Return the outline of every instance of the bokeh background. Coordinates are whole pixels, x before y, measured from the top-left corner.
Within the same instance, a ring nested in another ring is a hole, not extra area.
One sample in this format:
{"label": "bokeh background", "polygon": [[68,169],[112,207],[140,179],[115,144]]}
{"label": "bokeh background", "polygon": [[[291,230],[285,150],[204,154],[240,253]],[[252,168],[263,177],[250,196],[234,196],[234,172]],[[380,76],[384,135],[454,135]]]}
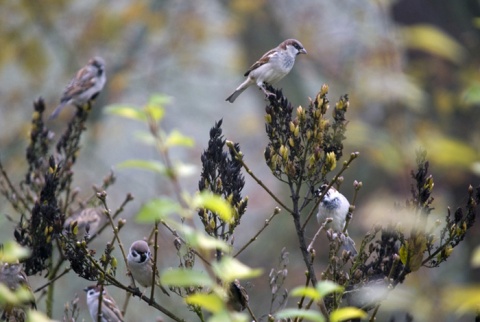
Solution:
{"label": "bokeh background", "polygon": [[[331,102],[346,93],[351,98],[345,155],[358,150],[361,156],[346,173],[342,191],[350,200],[353,195],[352,184],[354,180],[362,181],[364,186],[358,198],[350,233],[358,243],[374,223],[398,222],[403,219],[393,212],[394,204],[404,202],[410,191],[410,171],[415,168],[415,151],[426,148],[435,182],[435,214],[441,218],[449,205],[452,209],[465,204],[467,187],[479,185],[480,108],[480,7],[478,1],[376,0],[301,1],[278,0],[256,0],[72,1],[62,0],[28,1],[1,0],[0,5],[0,158],[14,181],[19,183],[26,168],[24,159],[33,101],[42,96],[51,113],[58,102],[64,87],[77,70],[96,54],[104,57],[107,65],[108,84],[95,103],[76,168],[76,184],[85,198],[92,193],[91,187],[113,168],[119,179],[109,192],[109,206],[115,210],[129,191],[136,198],[121,216],[129,222],[122,239],[126,245],[146,235],[151,228],[134,223],[135,214],[144,202],[154,197],[171,194],[171,188],[165,179],[142,171],[116,168],[117,164],[131,158],[159,159],[156,150],[138,143],[136,133],[146,130],[144,125],[104,113],[103,107],[112,104],[143,105],[152,94],[161,93],[171,97],[163,127],[166,132],[176,129],[196,140],[193,149],[176,148],[172,152],[172,159],[195,165],[197,171],[181,180],[184,189],[190,193],[197,191],[200,168],[200,154],[206,146],[209,128],[222,118],[225,138],[240,143],[247,162],[261,179],[278,195],[288,198],[286,187],[274,180],[263,160],[263,151],[267,141],[264,129],[264,102],[262,93],[251,87],[232,105],[224,100],[242,80],[244,71],[265,52],[287,38],[298,38],[308,51],[308,55],[299,57],[292,72],[278,84],[294,105],[308,105],[308,97],[314,97],[323,83],[329,84]],[[459,316],[447,316],[436,310],[438,290],[454,284],[480,283],[480,271],[470,266],[471,251],[480,243],[480,228],[474,227],[464,244],[456,249],[451,258],[438,269],[423,269],[409,276],[400,295],[407,304],[397,300],[391,307],[400,312],[410,305],[418,321],[457,321]],[[253,267],[263,267],[265,274],[247,284],[253,310],[260,316],[268,311],[270,296],[267,273],[277,264],[283,246],[290,252],[288,287],[304,284],[304,270],[291,218],[280,215],[239,259]],[[235,235],[235,245],[239,246],[249,239],[270,215],[276,203],[247,176],[244,194],[249,196],[249,209]],[[81,290],[89,283],[71,275],[58,283],[55,318],[61,320],[64,303],[80,293],[83,319],[89,320]],[[172,235],[162,230],[161,241],[162,269],[178,266]],[[159,313],[134,299],[126,316],[129,321],[152,321]],[[74,111],[71,107],[47,125],[59,136]],[[13,225],[1,216],[0,242],[12,238]],[[325,238],[316,243],[319,271],[325,263]],[[190,317],[177,303],[178,297],[160,300],[182,316]],[[4,199],[0,204],[1,213],[16,216]],[[102,249],[108,233],[93,244]],[[32,279],[35,288],[45,280],[40,276]],[[125,294],[111,290],[119,303]],[[383,310],[383,320],[393,314]],[[120,266],[118,274],[121,278],[125,272]],[[313,238],[315,226],[307,234]],[[405,299],[414,299],[417,307]]]}

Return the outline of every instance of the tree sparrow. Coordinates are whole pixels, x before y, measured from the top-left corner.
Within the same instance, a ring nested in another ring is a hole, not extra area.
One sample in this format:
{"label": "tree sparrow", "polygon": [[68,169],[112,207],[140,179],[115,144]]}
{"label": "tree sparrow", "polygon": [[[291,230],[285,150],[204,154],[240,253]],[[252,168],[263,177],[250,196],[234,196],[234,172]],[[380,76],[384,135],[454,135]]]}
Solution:
{"label": "tree sparrow", "polygon": [[77,239],[82,239],[87,234],[91,236],[95,235],[102,224],[106,222],[106,216],[103,215],[103,210],[99,208],[85,208],[75,213],[66,219],[64,225],[64,230],[72,230],[74,233],[77,229],[76,234]]}
{"label": "tree sparrow", "polygon": [[[147,243],[143,240],[139,240],[132,243],[127,258],[128,268],[133,277],[138,283],[144,287],[148,287],[152,286],[153,262],[153,258],[151,255],[150,249]],[[169,296],[168,292],[160,283],[158,279],[158,271],[155,271],[155,283],[160,287],[165,294]]]}
{"label": "tree sparrow", "polygon": [[96,98],[105,85],[106,81],[105,65],[104,60],[100,57],[95,57],[89,60],[88,64],[78,71],[75,76],[65,88],[59,104],[51,115],[49,119],[52,119],[56,117],[66,105],[74,105],[78,107],[81,107],[88,102]]}
{"label": "tree sparrow", "polygon": [[[331,222],[327,223],[326,228],[330,228],[337,233],[342,232],[345,226],[346,218],[349,211],[350,204],[343,194],[342,194],[334,188],[332,186],[325,195],[323,199],[320,203],[317,215],[317,219],[320,224],[326,221],[327,218],[332,218]],[[347,236],[343,242],[342,249],[350,251],[353,256],[357,255],[354,241],[348,236],[348,232],[346,232]],[[325,189],[327,185],[323,185],[320,189]]]}
{"label": "tree sparrow", "polygon": [[288,74],[294,65],[296,56],[300,54],[306,54],[307,52],[303,46],[298,40],[292,39],[287,39],[275,48],[266,53],[255,63],[254,63],[244,75],[248,78],[225,100],[233,103],[238,96],[247,88],[252,84],[256,84],[267,96],[274,95],[265,89],[264,83],[272,84],[279,81]]}
{"label": "tree sparrow", "polygon": [[[120,310],[114,300],[107,292],[104,287],[102,297],[101,322],[123,322],[123,316]],[[98,322],[97,313],[98,315],[99,296],[101,291],[101,286],[97,285],[98,286],[93,285],[86,288],[84,290],[86,293],[87,305],[93,322]]]}
{"label": "tree sparrow", "polygon": [[33,294],[26,274],[21,264],[14,264],[4,263],[0,268],[0,283],[5,285],[9,289],[14,292],[18,291],[20,288],[24,288],[30,292],[30,298],[21,304],[20,305],[16,304],[14,305],[6,303],[2,305],[3,312],[0,318],[1,321],[26,321],[26,314],[25,309],[29,307],[36,310],[36,305],[35,298]]}

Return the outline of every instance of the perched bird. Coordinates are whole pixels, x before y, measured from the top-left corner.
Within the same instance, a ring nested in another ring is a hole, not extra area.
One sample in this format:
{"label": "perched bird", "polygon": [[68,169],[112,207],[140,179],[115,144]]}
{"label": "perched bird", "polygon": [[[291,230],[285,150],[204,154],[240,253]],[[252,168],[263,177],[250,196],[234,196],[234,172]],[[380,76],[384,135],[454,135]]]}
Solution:
{"label": "perched bird", "polygon": [[[326,225],[326,229],[330,228],[337,233],[342,232],[345,226],[346,218],[349,211],[350,204],[344,195],[339,192],[335,188],[331,187],[325,195],[322,201],[320,202],[317,215],[317,220],[321,225],[328,217],[333,220]],[[350,251],[353,256],[357,255],[354,241],[349,236],[345,236],[342,247],[345,251]],[[326,189],[327,185],[323,185],[320,189]]]}
{"label": "perched bird", "polygon": [[240,283],[239,279],[235,279],[234,281],[230,283],[227,292],[228,297],[227,306],[231,310],[239,312],[244,310],[248,305],[249,297],[244,287]]}
{"label": "perched bird", "polygon": [[73,79],[69,83],[64,90],[59,104],[51,115],[49,119],[52,119],[56,117],[66,105],[74,105],[78,107],[81,107],[88,102],[96,98],[105,85],[106,81],[105,65],[104,60],[100,57],[95,57],[89,60],[88,64],[78,71]]}
{"label": "perched bird", "polygon": [[20,299],[20,303],[8,303],[2,304],[3,311],[0,320],[3,321],[26,321],[26,308],[36,309],[36,304],[34,296],[28,281],[27,275],[23,269],[21,264],[14,264],[4,263],[0,268],[0,283],[6,286],[11,292],[16,292],[23,288],[29,292],[30,294],[29,298],[24,301]]}
{"label": "perched bird", "polygon": [[[132,243],[127,258],[128,268],[133,277],[138,283],[144,287],[148,287],[152,286],[153,268],[153,258],[151,254],[150,249],[147,243],[143,240],[139,240]],[[160,283],[158,279],[158,271],[155,271],[155,282],[162,290],[165,294],[169,296],[168,292]]]}
{"label": "perched bird", "polygon": [[[104,287],[102,296],[101,319],[102,322],[124,322],[123,316],[121,312],[113,298],[108,294]],[[97,285],[98,286],[93,285],[86,288],[84,290],[86,293],[87,305],[93,322],[97,322],[99,320],[97,318],[99,302],[99,298],[101,291],[101,286]]]}
{"label": "perched bird", "polygon": [[96,234],[101,225],[106,222],[106,216],[103,215],[103,210],[99,208],[86,208],[76,212],[65,220],[64,227],[65,230],[70,230],[76,235],[77,239],[82,239],[86,235],[92,236]]}
{"label": "perched bird", "polygon": [[255,63],[254,63],[244,75],[248,78],[225,100],[233,103],[240,94],[252,84],[256,84],[268,96],[273,95],[274,94],[266,90],[264,83],[270,84],[270,85],[280,80],[288,74],[294,65],[296,56],[300,54],[306,54],[307,52],[303,46],[298,40],[292,39],[288,39],[279,44],[277,48],[272,49],[266,53]]}

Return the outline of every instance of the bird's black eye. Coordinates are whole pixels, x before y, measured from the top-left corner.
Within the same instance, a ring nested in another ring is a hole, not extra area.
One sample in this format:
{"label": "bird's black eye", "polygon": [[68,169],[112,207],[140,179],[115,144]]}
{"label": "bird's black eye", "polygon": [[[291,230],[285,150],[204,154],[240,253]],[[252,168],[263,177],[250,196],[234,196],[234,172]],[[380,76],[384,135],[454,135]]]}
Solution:
{"label": "bird's black eye", "polygon": [[89,290],[88,293],[88,295],[93,295],[94,293],[94,291],[93,290]]}

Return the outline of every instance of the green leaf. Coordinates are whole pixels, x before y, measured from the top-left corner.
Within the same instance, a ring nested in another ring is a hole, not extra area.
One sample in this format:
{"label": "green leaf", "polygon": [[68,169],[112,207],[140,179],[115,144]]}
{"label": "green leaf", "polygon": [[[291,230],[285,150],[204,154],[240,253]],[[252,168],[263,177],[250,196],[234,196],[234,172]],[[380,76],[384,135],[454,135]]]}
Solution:
{"label": "green leaf", "polygon": [[148,160],[132,159],[120,163],[118,166],[120,168],[134,168],[156,172],[162,174],[166,174],[166,169],[165,165],[158,161],[152,160]]}
{"label": "green leaf", "polygon": [[165,285],[177,286],[181,287],[196,286],[211,286],[216,283],[206,274],[202,272],[186,269],[171,269],[166,271],[161,274],[161,283]]}
{"label": "green leaf", "polygon": [[298,297],[307,297],[312,299],[315,301],[319,300],[321,297],[317,289],[312,287],[308,287],[302,286],[301,287],[297,287],[292,290],[291,289],[290,295]]}
{"label": "green leaf", "polygon": [[305,319],[311,321],[320,322],[322,322],[326,321],[325,317],[319,312],[311,310],[289,309],[284,309],[279,312],[275,315],[276,319],[293,319],[297,317]]}
{"label": "green leaf", "polygon": [[193,147],[195,142],[193,138],[183,135],[180,131],[176,130],[172,130],[174,131],[170,132],[166,139],[165,144],[168,147],[180,146]]}
{"label": "green leaf", "polygon": [[341,308],[334,311],[330,314],[330,322],[336,322],[349,320],[354,319],[363,319],[367,317],[367,313],[364,311],[360,309],[353,307],[343,307],[345,308]]}
{"label": "green leaf", "polygon": [[208,322],[246,322],[250,321],[249,317],[245,313],[235,312],[230,312],[226,310],[222,310],[218,312],[217,312],[211,316],[208,320]]}
{"label": "green leaf", "polygon": [[156,94],[151,96],[148,102],[144,108],[146,114],[150,116],[155,122],[162,120],[165,114],[165,110],[164,105],[168,104],[171,100],[171,97],[164,95],[160,94]]}
{"label": "green leaf", "polygon": [[122,105],[118,104],[120,105],[110,105],[104,108],[105,112],[110,114],[119,116],[130,119],[141,121],[146,121],[146,117],[145,112],[135,107],[128,105]]}
{"label": "green leaf", "polygon": [[230,251],[230,246],[222,240],[219,240],[207,235],[200,231],[196,231],[188,226],[178,226],[177,229],[183,232],[186,242],[194,248],[204,250],[210,250],[219,249],[226,252]]}
{"label": "green leaf", "polygon": [[195,196],[193,203],[195,208],[206,208],[211,211],[215,213],[224,221],[229,223],[233,221],[233,213],[231,205],[223,198],[208,191],[203,191]]}
{"label": "green leaf", "polygon": [[327,281],[324,281],[318,282],[316,288],[321,298],[322,298],[331,293],[338,292],[343,292],[344,288],[341,286],[331,281],[325,280]]}
{"label": "green leaf", "polygon": [[136,221],[140,223],[152,223],[156,221],[165,220],[169,216],[173,214],[181,211],[181,207],[178,203],[171,199],[166,197],[159,198],[153,199],[143,205],[136,217]]}
{"label": "green leaf", "polygon": [[29,310],[27,313],[27,317],[26,321],[29,322],[54,322],[54,320],[50,320],[47,316],[42,313],[42,312],[34,310]]}
{"label": "green leaf", "polygon": [[0,248],[0,262],[9,263],[15,263],[19,260],[21,260],[26,258],[31,255],[30,254],[30,250],[27,248],[23,247],[14,241],[11,241],[11,240],[4,243],[2,248]]}
{"label": "green leaf", "polygon": [[225,305],[222,298],[221,298],[216,294],[212,293],[208,294],[197,293],[189,296],[185,299],[188,304],[197,305],[211,312],[215,313],[220,311],[224,309]]}
{"label": "green leaf", "polygon": [[262,269],[253,269],[245,265],[236,259],[231,257],[223,256],[220,262],[215,262],[212,264],[212,268],[215,273],[223,282],[228,283],[233,281],[236,279],[240,279],[253,278],[258,276],[262,274]]}

